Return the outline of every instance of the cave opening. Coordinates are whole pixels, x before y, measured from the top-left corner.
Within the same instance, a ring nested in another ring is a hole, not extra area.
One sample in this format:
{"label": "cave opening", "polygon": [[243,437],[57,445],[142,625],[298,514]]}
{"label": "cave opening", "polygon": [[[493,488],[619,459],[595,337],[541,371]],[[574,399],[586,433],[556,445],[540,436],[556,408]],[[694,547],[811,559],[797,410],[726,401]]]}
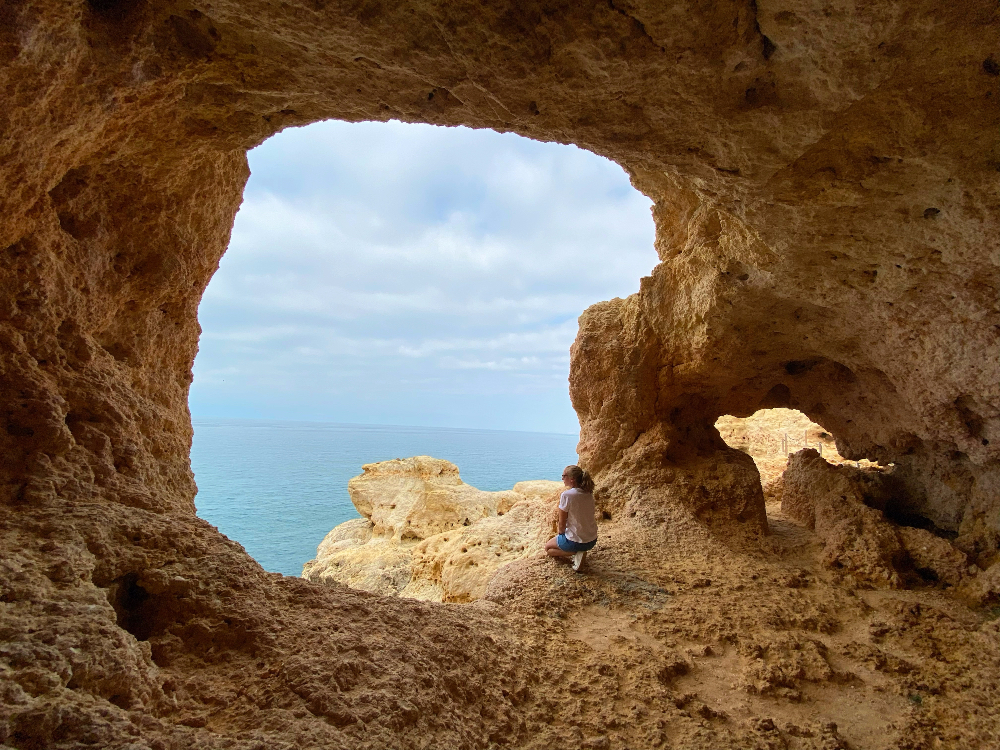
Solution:
{"label": "cave opening", "polygon": [[727,445],[750,455],[754,460],[760,474],[765,497],[769,498],[769,487],[782,476],[791,454],[804,449],[814,449],[830,464],[849,464],[859,468],[880,468],[877,463],[868,459],[848,460],[839,454],[834,435],[800,411],[788,408],[760,409],[748,417],[720,416],[714,425]]}
{"label": "cave opening", "polygon": [[[952,542],[959,536],[955,530],[944,527],[914,508],[905,480],[895,474],[895,464],[886,465],[864,458],[858,460],[845,458],[838,451],[834,435],[800,411],[787,408],[759,409],[749,417],[742,418],[726,415],[719,417],[715,425],[726,444],[751,456],[759,471],[766,504],[781,501],[783,489],[781,481],[793,455],[808,448],[814,451],[829,465],[850,467],[860,471],[862,491],[859,498],[865,505],[882,513],[886,519],[899,527],[922,530]],[[914,569],[927,581],[937,581],[932,570]]]}
{"label": "cave opening", "polygon": [[108,588],[108,597],[115,611],[118,625],[141,641],[148,640],[154,629],[155,600],[139,582],[139,575],[131,571],[112,582]]}
{"label": "cave opening", "polygon": [[[347,479],[361,473],[362,464],[402,456],[441,453],[415,432],[389,436],[392,424],[446,429],[515,431],[562,436],[545,440],[529,436],[502,448],[498,468],[497,451],[479,450],[457,461],[464,481],[484,490],[510,489],[515,481],[544,478],[575,462],[577,423],[565,385],[579,314],[592,303],[632,294],[657,262],[650,200],[635,189],[621,166],[575,146],[534,141],[511,133],[400,123],[327,121],[282,131],[248,154],[251,173],[229,247],[198,308],[202,332],[189,401],[195,432],[191,461],[199,488],[198,513],[237,540],[268,570],[297,576],[326,531],[357,515],[346,493]],[[334,425],[381,425],[353,436]],[[270,428],[281,429],[281,451],[270,451]],[[238,445],[220,446],[228,431],[239,430]],[[278,513],[283,512],[262,530],[260,519]]]}
{"label": "cave opening", "polygon": [[[524,746],[560,739],[595,747],[987,745],[996,734],[997,626],[940,597],[884,596],[796,576],[788,584],[767,560],[735,560],[698,529],[677,528],[677,544],[635,545],[665,571],[645,584],[623,564],[613,587],[537,586],[521,577],[493,607],[433,608],[268,576],[193,514],[187,393],[198,332],[193,312],[226,242],[246,174],[243,151],[283,125],[327,117],[398,116],[450,124],[477,123],[588,144],[633,167],[661,207],[686,206],[689,212],[661,225],[658,243],[689,264],[651,286],[646,307],[656,318],[615,350],[614,319],[592,337],[607,344],[608,377],[591,377],[594,440],[613,470],[635,434],[648,436],[633,452],[658,480],[670,426],[659,436],[640,430],[683,401],[687,384],[710,405],[780,380],[871,395],[872,418],[841,436],[871,435],[890,461],[911,450],[914,484],[929,488],[923,505],[966,524],[984,556],[997,549],[998,436],[995,181],[996,3],[828,7],[825,3],[498,4],[170,3],[93,0],[81,3],[5,3],[0,36],[8,92],[6,154],[2,328],[6,429],[3,611],[5,719],[0,744],[52,746]],[[141,638],[141,611],[154,604],[176,572],[189,582],[188,632],[149,638],[177,645],[174,667],[157,672],[92,587],[118,578],[121,622]],[[793,366],[778,374],[772,353],[838,358],[851,368],[833,380]],[[599,608],[611,651],[569,643],[569,624]],[[996,604],[1000,573],[982,557],[970,596]],[[499,356],[454,360],[471,373],[518,364]],[[680,556],[702,548],[714,571],[699,571]],[[621,491],[637,498],[651,484],[627,475]],[[535,614],[520,606],[530,592],[552,596]],[[70,669],[80,678],[76,696],[62,687]],[[340,368],[345,372],[367,352],[358,345]],[[863,414],[845,399],[828,413]],[[682,346],[661,346],[677,330]]]}

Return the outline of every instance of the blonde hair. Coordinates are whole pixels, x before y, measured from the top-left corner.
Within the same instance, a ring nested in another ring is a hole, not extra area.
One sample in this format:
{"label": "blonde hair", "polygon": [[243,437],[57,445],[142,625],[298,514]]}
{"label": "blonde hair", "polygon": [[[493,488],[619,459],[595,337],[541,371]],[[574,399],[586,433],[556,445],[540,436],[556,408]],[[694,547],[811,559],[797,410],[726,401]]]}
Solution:
{"label": "blonde hair", "polygon": [[566,467],[565,472],[573,482],[575,487],[580,489],[585,492],[592,493],[594,489],[595,485],[594,481],[591,476],[587,471],[576,465],[571,465]]}

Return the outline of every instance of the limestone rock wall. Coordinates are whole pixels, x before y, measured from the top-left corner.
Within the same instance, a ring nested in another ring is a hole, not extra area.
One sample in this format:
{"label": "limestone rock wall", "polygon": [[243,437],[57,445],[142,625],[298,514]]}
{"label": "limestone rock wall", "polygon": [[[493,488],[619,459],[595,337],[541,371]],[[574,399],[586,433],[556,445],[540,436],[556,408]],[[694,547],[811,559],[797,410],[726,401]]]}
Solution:
{"label": "limestone rock wall", "polygon": [[[932,53],[906,53],[909,41],[881,39],[856,70],[887,73],[875,89],[827,91],[785,89],[780,62],[774,62],[774,79],[757,78],[744,93],[747,110],[755,110],[765,89],[778,109],[845,96],[835,114],[817,128],[823,134],[782,167],[765,167],[766,156],[741,151],[732,128],[747,115],[730,111],[722,142],[713,142],[712,154],[728,154],[712,166],[727,187],[702,175],[681,179],[673,172],[633,170],[634,184],[656,199],[657,243],[662,261],[635,297],[594,307],[582,317],[570,385],[583,429],[581,456],[599,471],[609,471],[606,488],[623,487],[622,476],[639,474],[653,443],[665,469],[648,482],[651,493],[688,460],[677,456],[720,412],[745,416],[760,408],[782,406],[799,408],[833,432],[845,457],[899,464],[907,477],[912,508],[940,526],[975,536],[981,546],[996,545],[996,504],[987,523],[969,500],[977,486],[996,497],[996,332],[997,244],[992,228],[998,206],[958,174],[983,187],[994,179],[996,138],[983,132],[986,150],[977,158],[954,128],[995,126],[995,67],[986,51],[937,46]],[[784,58],[783,38],[795,46],[797,65],[823,66],[822,41],[801,36],[810,24],[803,8],[785,8],[769,16],[760,4],[760,29],[778,49],[768,63]],[[883,36],[903,17],[888,15],[866,18],[856,41]],[[974,84],[979,96],[963,115],[952,105],[957,77]],[[755,134],[769,154],[792,146],[783,130]],[[926,72],[925,84],[902,95],[893,82]],[[880,63],[893,43],[908,66]],[[940,136],[953,147],[929,148]],[[758,192],[742,192],[749,182],[758,185]],[[970,55],[966,64],[945,57]],[[989,354],[968,359],[971,349]],[[793,138],[810,128],[803,122]],[[673,495],[690,496],[682,486]]]}
{"label": "limestone rock wall", "polygon": [[[599,304],[584,314],[572,357],[570,392],[581,421],[580,458],[598,477],[602,508],[613,517],[681,504],[706,523],[760,532],[766,524],[756,467],[747,455],[726,447],[712,425],[719,414],[748,415],[764,405],[796,407],[836,434],[842,455],[898,465],[913,511],[961,534],[978,556],[997,548],[998,352],[998,9],[994,2],[743,0],[728,2],[327,2],[243,0],[37,0],[0,6],[0,416],[0,499],[9,509],[0,523],[5,569],[2,626],[7,635],[3,743],[24,746],[123,745],[138,733],[188,748],[230,731],[246,742],[352,745],[366,740],[382,746],[424,741],[470,747],[522,733],[512,707],[524,691],[517,644],[498,650],[461,637],[471,615],[376,603],[364,596],[266,576],[240,549],[194,517],[187,393],[197,341],[196,305],[223,251],[248,173],[244,151],[283,128],[327,118],[415,121],[490,128],[577,145],[616,160],[653,201],[661,263],[633,298]],[[419,663],[446,663],[445,677],[421,689]],[[417,695],[423,689],[434,709],[399,698],[370,711],[375,695]]]}
{"label": "limestone rock wall", "polygon": [[[667,178],[636,173],[635,183],[650,194],[663,195],[656,212],[661,263],[633,297],[592,307],[582,317],[571,370],[571,393],[582,422],[581,459],[599,473],[607,472],[606,491],[623,486],[622,477],[650,470],[646,455],[655,453],[663,468],[657,478],[683,468],[691,445],[725,456],[709,427],[721,413],[747,417],[759,408],[788,407],[800,410],[835,434],[839,452],[847,458],[898,464],[906,475],[912,509],[944,528],[967,533],[995,546],[996,504],[988,522],[972,508],[973,487],[981,486],[996,497],[994,414],[995,390],[987,374],[998,360],[993,329],[997,306],[989,299],[996,288],[996,240],[969,230],[967,252],[945,251],[937,231],[944,209],[921,212],[901,204],[923,194],[899,187],[893,202],[880,194],[900,177],[876,172],[851,199],[835,196],[834,185],[802,195],[801,215],[774,191],[766,202],[745,201],[742,217],[760,216],[749,224],[679,189]],[[931,272],[919,258],[940,258],[949,253],[964,270]],[[916,314],[915,299],[924,293],[955,301],[948,310],[936,303]],[[849,132],[862,124],[844,119],[838,159],[851,150]],[[965,351],[979,335],[985,358],[966,364]],[[983,301],[968,328],[960,311],[975,298]],[[836,217],[837,232],[825,232],[812,223],[821,216]],[[926,183],[926,202],[940,203],[944,189]],[[778,226],[793,233],[778,242],[767,238]],[[865,132],[866,149],[882,142],[878,133]],[[922,185],[935,170],[921,156]],[[779,172],[761,190],[780,191]],[[995,212],[981,213],[969,203],[966,210],[990,222]],[[950,161],[947,171],[960,172],[966,164]],[[830,165],[817,171],[833,176],[838,170]],[[965,390],[994,396],[966,398]]]}
{"label": "limestone rock wall", "polygon": [[828,567],[845,571],[864,583],[880,587],[901,588],[907,583],[929,580],[949,586],[957,586],[980,571],[962,550],[925,529],[897,525],[886,518],[883,512],[900,489],[893,472],[832,465],[825,460],[815,450],[805,449],[792,456],[782,480],[781,507],[786,516],[815,531],[824,544],[820,560]]}

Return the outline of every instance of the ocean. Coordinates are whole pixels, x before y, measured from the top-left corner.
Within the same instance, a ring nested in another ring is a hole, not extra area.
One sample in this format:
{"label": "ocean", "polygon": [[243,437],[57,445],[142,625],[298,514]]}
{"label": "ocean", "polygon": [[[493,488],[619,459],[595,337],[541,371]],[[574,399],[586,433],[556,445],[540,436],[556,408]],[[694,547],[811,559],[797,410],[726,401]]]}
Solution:
{"label": "ocean", "polygon": [[293,576],[300,575],[303,564],[315,556],[317,545],[334,526],[359,516],[348,496],[347,481],[362,473],[362,464],[423,454],[448,460],[457,465],[464,482],[486,491],[508,490],[518,481],[533,479],[558,479],[565,465],[576,463],[577,435],[463,429],[250,420],[193,419],[194,434],[191,462],[199,490],[196,499],[197,515],[217,527],[222,533],[241,544],[266,570]]}

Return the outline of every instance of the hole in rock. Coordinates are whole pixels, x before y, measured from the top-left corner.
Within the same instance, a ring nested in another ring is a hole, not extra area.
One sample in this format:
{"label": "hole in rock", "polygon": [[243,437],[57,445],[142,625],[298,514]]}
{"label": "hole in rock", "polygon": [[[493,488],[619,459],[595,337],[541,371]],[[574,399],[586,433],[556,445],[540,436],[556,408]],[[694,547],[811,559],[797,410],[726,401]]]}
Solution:
{"label": "hole in rock", "polygon": [[[833,435],[799,411],[786,408],[760,409],[750,417],[740,418],[726,415],[719,418],[714,424],[727,444],[750,455],[757,466],[766,495],[769,484],[779,478],[785,470],[789,455],[807,448],[817,450],[828,462],[836,464],[847,463],[863,468],[876,467],[876,463],[863,459],[859,461],[849,461],[838,454]],[[797,372],[809,367],[808,363],[790,363]]]}
{"label": "hole in rock", "polygon": [[148,640],[154,629],[153,619],[155,602],[151,598],[149,592],[138,583],[138,573],[131,572],[115,580],[108,589],[108,595],[117,616],[118,625],[141,641]]}
{"label": "hole in rock", "polygon": [[[729,446],[749,454],[754,460],[760,474],[766,500],[770,502],[773,497],[770,487],[784,473],[790,455],[806,448],[818,451],[826,461],[833,464],[846,464],[864,469],[882,469],[878,463],[865,459],[858,461],[845,459],[837,451],[835,437],[800,411],[784,408],[760,409],[750,417],[740,418],[727,415],[719,418],[715,425],[722,437]],[[940,528],[930,519],[913,511],[907,501],[905,487],[888,475],[884,475],[884,480],[871,495],[865,494],[863,499],[866,504],[884,513],[885,517],[897,525],[922,529],[949,540],[958,537],[956,532]],[[916,570],[924,580],[933,582],[933,571]]]}
{"label": "hole in rock", "polygon": [[92,8],[95,13],[104,14],[124,14],[125,9],[134,4],[126,0],[88,0],[88,5]]}
{"label": "hole in rock", "polygon": [[[959,535],[957,531],[942,528],[935,524],[933,520],[911,510],[903,503],[889,502],[882,509],[886,517],[898,525],[921,529],[953,542]],[[921,571],[916,571],[927,578]]]}
{"label": "hole in rock", "polygon": [[595,302],[632,294],[657,262],[649,200],[635,190],[619,165],[573,146],[540,143],[511,134],[398,123],[347,123],[330,121],[284,131],[248,154],[252,172],[227,250],[198,310],[202,333],[190,398],[194,427],[192,463],[199,489],[198,514],[241,543],[267,570],[298,576],[327,531],[357,516],[346,487],[366,463],[428,454],[457,464],[464,482],[484,490],[508,490],[521,480],[558,478],[563,467],[576,462],[577,422],[566,391],[570,348],[581,312]]}

